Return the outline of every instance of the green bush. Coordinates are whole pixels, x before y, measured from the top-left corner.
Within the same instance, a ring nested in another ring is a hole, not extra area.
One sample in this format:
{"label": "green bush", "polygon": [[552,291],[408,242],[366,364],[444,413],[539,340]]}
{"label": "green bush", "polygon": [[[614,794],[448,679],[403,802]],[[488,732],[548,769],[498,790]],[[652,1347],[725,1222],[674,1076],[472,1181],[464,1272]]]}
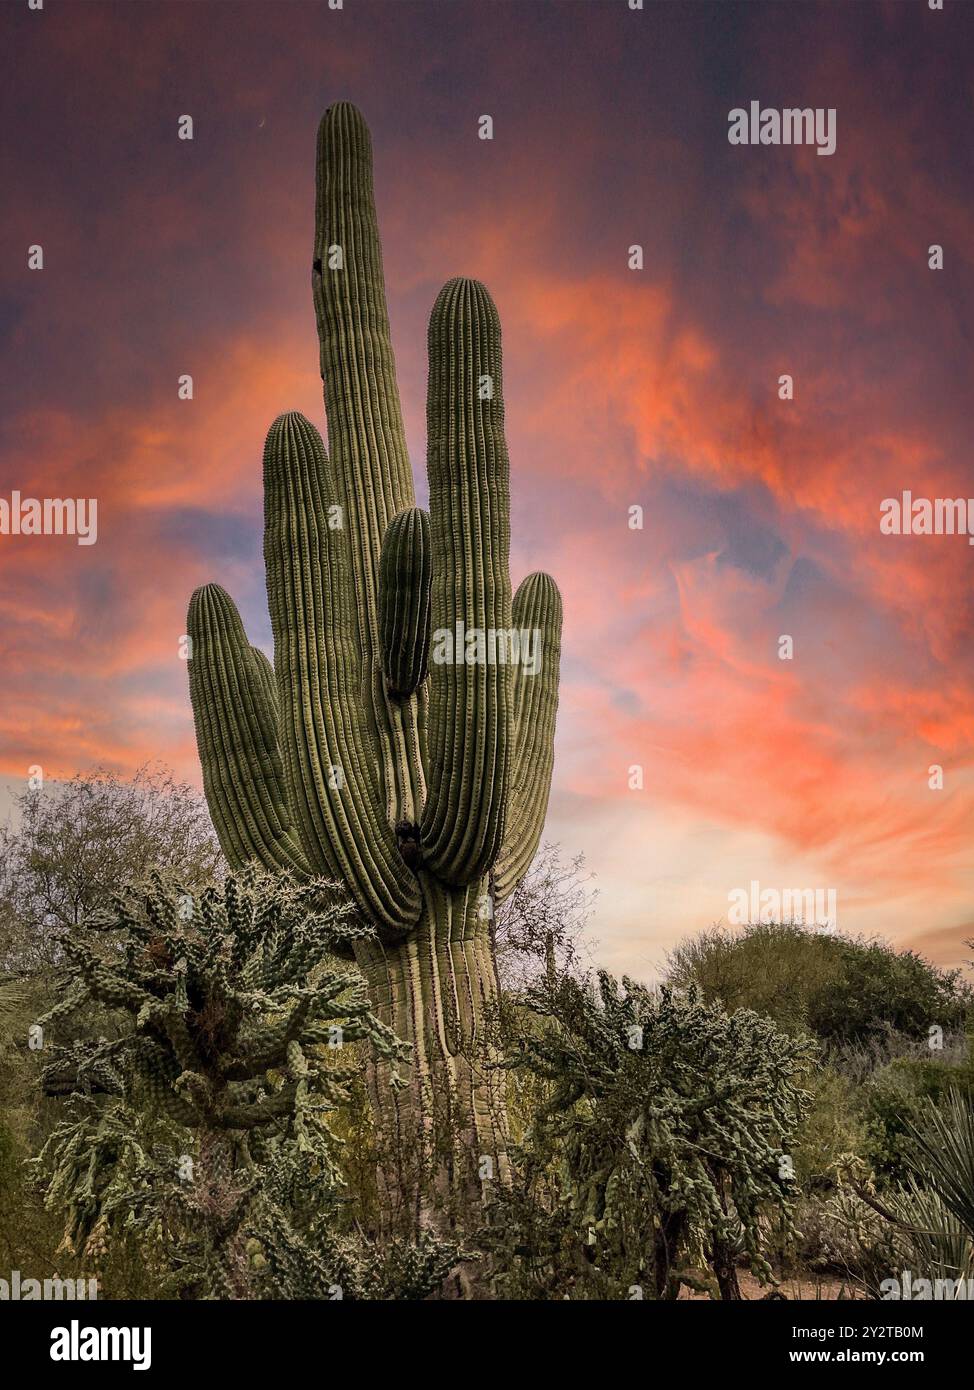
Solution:
{"label": "green bush", "polygon": [[841,937],[825,938],[827,951],[834,952],[839,969],[828,988],[815,991],[809,1002],[809,1026],[816,1035],[829,1041],[848,1042],[889,1030],[925,1039],[931,1026],[939,1026],[945,1033],[963,1026],[972,1002],[969,989],[960,983],[960,970],[943,971],[912,950],[899,950],[880,940],[867,941]]}
{"label": "green bush", "polygon": [[836,1185],[837,1167],[845,1155],[862,1153],[866,1139],[865,1128],[858,1109],[857,1088],[847,1077],[830,1067],[824,1066],[816,1070],[805,1084],[811,1096],[809,1108],[797,1131],[794,1148],[794,1161],[796,1177],[804,1191],[828,1191]]}
{"label": "green bush", "polygon": [[970,1097],[974,1091],[974,1072],[970,1060],[957,1064],[931,1058],[899,1057],[877,1071],[858,1091],[859,1109],[865,1134],[861,1152],[882,1182],[898,1184],[906,1179],[912,1147],[912,1131],[923,1122],[931,1104],[937,1108],[946,1101],[950,1092],[956,1090]]}
{"label": "green bush", "polygon": [[666,982],[679,988],[697,984],[708,1002],[720,1000],[729,1011],[745,1007],[772,1018],[788,1032],[809,1031],[831,1046],[862,1042],[893,1032],[925,1039],[932,1024],[947,1032],[963,1027],[971,1009],[971,990],[960,981],[960,971],[943,971],[913,951],[899,951],[883,940],[846,937],[793,924],[751,924],[736,932],[717,926],[680,945],[669,957]]}

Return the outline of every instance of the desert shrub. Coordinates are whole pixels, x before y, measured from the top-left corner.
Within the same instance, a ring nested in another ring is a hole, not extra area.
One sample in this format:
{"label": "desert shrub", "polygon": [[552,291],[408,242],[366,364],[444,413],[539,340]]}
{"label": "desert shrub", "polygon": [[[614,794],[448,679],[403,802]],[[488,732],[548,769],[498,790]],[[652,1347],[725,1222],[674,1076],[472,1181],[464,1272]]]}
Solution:
{"label": "desert shrub", "polygon": [[[59,1118],[58,1105],[39,1094],[37,1056],[28,1049],[28,1028],[59,999],[63,985],[63,937],[72,935],[87,916],[108,906],[119,882],[142,876],[155,866],[167,867],[195,889],[221,870],[221,858],[201,796],[162,769],[145,767],[128,782],[102,770],[61,782],[52,780],[16,798],[10,823],[0,830],[0,970],[0,1089],[6,1157],[0,1173],[0,1267],[46,1276],[78,1274],[66,1253],[51,1262],[58,1227],[25,1180],[24,1163],[38,1150]],[[152,1296],[137,1250],[112,1252],[114,1287],[126,1297]],[[116,1026],[112,1012],[97,1003],[80,1010],[63,1036],[112,1035]]]}
{"label": "desert shrub", "polygon": [[849,937],[792,924],[751,924],[735,932],[717,926],[680,945],[669,957],[666,981],[677,988],[697,984],[708,1001],[720,1000],[728,1010],[748,1008],[772,1018],[788,1032],[809,1031],[831,1047],[860,1042],[890,1032],[925,1038],[931,1025],[939,1025],[945,1033],[963,1026],[971,1008],[971,990],[960,981],[960,971],[943,971],[912,951],[899,951],[884,941]]}
{"label": "desert shrub", "polygon": [[925,1037],[931,1025],[937,1025],[945,1032],[962,1027],[971,1008],[970,990],[960,982],[960,970],[943,971],[912,950],[898,950],[884,941],[839,937],[826,938],[840,963],[834,982],[826,989],[816,991],[810,1001],[808,1024],[818,1037],[837,1042],[863,1038],[887,1028],[915,1037]]}
{"label": "desert shrub", "polygon": [[856,1090],[863,1129],[863,1139],[859,1150],[871,1165],[878,1179],[885,1185],[903,1184],[909,1171],[914,1131],[923,1124],[930,1108],[942,1105],[954,1090],[969,1096],[974,1092],[974,1068],[968,1058],[959,1063],[932,1057],[901,1056],[881,1067]]}
{"label": "desert shrub", "polygon": [[860,1170],[854,1181],[843,1180],[827,1195],[816,1193],[799,1201],[795,1216],[800,1232],[794,1251],[793,1271],[818,1270],[841,1276],[850,1293],[878,1300],[887,1295],[883,1283],[909,1270],[914,1277],[930,1279],[957,1278],[970,1267],[971,1246],[966,1234],[932,1191],[912,1180],[885,1192],[877,1203],[867,1176]]}
{"label": "desert shrub", "polygon": [[860,1154],[865,1144],[865,1132],[859,1109],[856,1087],[848,1078],[828,1065],[815,1070],[805,1083],[810,1096],[808,1109],[796,1132],[793,1152],[796,1177],[804,1191],[831,1190],[837,1183],[837,1166],[847,1154]]}
{"label": "desert shrub", "polygon": [[[799,1265],[841,1274],[851,1290],[873,1299],[880,1298],[880,1285],[901,1263],[907,1248],[900,1233],[859,1194],[854,1183],[848,1180],[848,1169],[845,1179],[826,1195],[816,1194],[803,1200],[797,1217],[801,1227],[801,1238],[796,1249]],[[861,1165],[852,1164],[852,1170],[863,1176]]]}
{"label": "desert shrub", "polygon": [[192,888],[202,887],[221,870],[222,859],[202,797],[186,784],[179,783],[164,768],[144,766],[128,782],[103,769],[25,791],[16,800],[14,822],[0,831],[0,966],[19,973],[61,963],[60,940],[94,912],[109,906],[120,882],[140,880],[153,870],[171,871]]}
{"label": "desert shrub", "polygon": [[769,1021],[747,1011],[731,1015],[692,992],[684,997],[664,988],[656,995],[639,984],[600,972],[593,983],[562,977],[553,989],[541,984],[527,991],[524,1002],[539,1022],[509,1065],[544,1084],[544,1099],[515,1156],[516,1176],[510,1191],[497,1196],[483,1241],[496,1262],[498,1288],[510,1297],[674,1298],[683,1283],[726,1297],[736,1297],[735,1260],[743,1256],[763,1280],[772,1278],[764,1249],[763,1214],[772,1210],[787,1229],[796,1190],[785,1161],[808,1099],[801,1084],[813,1057],[809,1041],[787,1037]]}
{"label": "desert shrub", "polygon": [[679,944],[667,960],[666,983],[677,989],[698,986],[707,1002],[720,1002],[729,1012],[744,1008],[774,1019],[783,1029],[794,1034],[807,1029],[808,997],[829,986],[835,975],[835,959],[826,946],[827,936],[792,925],[771,925],[755,924],[735,932],[716,925]]}
{"label": "desert shrub", "polygon": [[901,1292],[904,1277],[929,1281],[934,1297],[966,1297],[957,1284],[974,1276],[974,1110],[970,1093],[953,1089],[940,1096],[938,1104],[928,1099],[919,1108],[917,1121],[907,1121],[903,1150],[903,1174],[899,1181],[878,1188],[866,1164],[853,1158],[845,1165],[841,1183],[820,1216],[832,1242],[832,1262],[841,1264],[869,1298],[889,1298],[891,1286]]}
{"label": "desert shrub", "polygon": [[[792,924],[756,924],[734,932],[716,927],[681,945],[670,957],[668,979],[675,985],[697,984],[708,999],[765,1013],[791,1034],[806,1030],[821,1041],[823,1066],[808,1083],[812,1101],[794,1140],[794,1166],[801,1192],[793,1223],[800,1234],[793,1240],[771,1223],[770,1240],[781,1269],[811,1268],[842,1273],[873,1297],[898,1260],[934,1262],[930,1249],[869,1207],[860,1197],[866,1183],[894,1203],[933,1201],[922,1176],[910,1173],[915,1131],[932,1107],[942,1106],[953,1089],[970,1095],[973,1078],[966,1032],[971,1014],[971,995],[956,971],[942,971],[912,951],[899,951],[883,941],[852,938]],[[858,1190],[843,1179],[851,1161],[858,1173]],[[928,1039],[935,1024],[943,1049],[931,1053]],[[954,1236],[945,1230],[942,1245]]]}

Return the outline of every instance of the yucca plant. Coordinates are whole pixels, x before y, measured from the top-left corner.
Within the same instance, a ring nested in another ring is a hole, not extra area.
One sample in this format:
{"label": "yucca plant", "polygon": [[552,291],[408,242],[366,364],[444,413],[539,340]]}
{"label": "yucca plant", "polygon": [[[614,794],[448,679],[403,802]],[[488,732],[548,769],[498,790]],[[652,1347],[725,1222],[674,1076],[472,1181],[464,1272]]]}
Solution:
{"label": "yucca plant", "polygon": [[967,1234],[968,1240],[974,1240],[974,1107],[970,1095],[953,1089],[940,1106],[929,1104],[923,1124],[909,1126],[914,1148],[909,1161],[917,1183],[929,1186],[954,1220]]}
{"label": "yucca plant", "polygon": [[852,1187],[861,1202],[888,1223],[886,1268],[879,1272],[874,1258],[866,1282],[874,1294],[884,1277],[895,1276],[888,1263],[900,1260],[921,1279],[958,1281],[974,1277],[974,1114],[969,1093],[952,1089],[938,1105],[928,1101],[921,1121],[907,1120],[906,1182],[878,1195],[872,1182],[864,1183],[860,1175],[852,1179]]}
{"label": "yucca plant", "polygon": [[955,1214],[945,1203],[937,1189],[923,1185],[912,1172],[906,1183],[900,1188],[884,1194],[884,1203],[899,1224],[900,1247],[909,1261],[909,1265],[919,1276],[931,1279],[968,1279],[974,1272],[974,1246],[969,1232]]}

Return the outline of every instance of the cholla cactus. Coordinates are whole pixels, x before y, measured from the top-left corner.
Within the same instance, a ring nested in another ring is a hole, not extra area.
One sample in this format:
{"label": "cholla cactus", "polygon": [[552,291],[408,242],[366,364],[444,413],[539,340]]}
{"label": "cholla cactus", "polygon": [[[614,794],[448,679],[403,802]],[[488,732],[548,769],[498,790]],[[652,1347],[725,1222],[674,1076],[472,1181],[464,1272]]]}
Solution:
{"label": "cholla cactus", "polygon": [[793,1234],[792,1211],[797,1190],[788,1156],[810,1097],[801,1087],[815,1060],[815,1046],[807,1037],[789,1038],[770,1020],[743,1009],[728,1015],[719,1004],[704,1004],[697,990],[682,996],[663,988],[656,994],[625,977],[620,984],[604,971],[581,983],[569,976],[531,987],[524,997],[536,1020],[522,1020],[522,1047],[508,1064],[548,1089],[524,1146],[518,1184],[503,1200],[487,1241],[502,1256],[507,1295],[586,1298],[675,1297],[682,1283],[724,1297],[739,1297],[734,1260],[743,1254],[762,1281],[773,1279],[765,1249],[771,1212],[785,1236]]}
{"label": "cholla cactus", "polygon": [[366,1040],[393,1066],[406,1050],[371,1013],[360,971],[329,966],[332,948],[363,935],[351,905],[320,881],[302,885],[252,866],[196,897],[157,879],[116,897],[114,911],[88,925],[102,930],[63,942],[70,961],[68,993],[39,1023],[55,1028],[90,1003],[130,1015],[130,1025],[119,1037],[50,1048],[41,1083],[49,1094],[72,1096],[73,1115],[59,1124],[36,1162],[47,1178],[45,1204],[67,1212],[64,1247],[91,1259],[104,1253],[108,1234],[120,1228],[134,1232],[151,1250],[156,1240],[172,1254],[178,1277],[210,1297],[249,1297],[258,1278],[245,1248],[248,1230],[271,1248],[284,1239],[292,1265],[303,1256],[309,1269],[321,1272],[321,1261],[303,1235],[289,1227],[297,1203],[285,1199],[284,1184],[314,1183],[319,1213],[341,1185],[327,1112],[347,1097],[346,1084],[361,1066],[346,1044]]}
{"label": "cholla cactus", "polygon": [[116,1040],[52,1048],[41,1082],[49,1094],[84,1092],[146,1097],[178,1123],[217,1131],[246,1132],[286,1117],[309,1143],[322,1099],[336,1102],[355,1064],[332,1065],[325,1055],[306,1051],[320,1044],[336,1049],[365,1038],[392,1060],[403,1053],[403,1046],[372,1016],[358,971],[320,969],[336,945],[366,934],[350,907],[322,882],[298,885],[286,876],[273,877],[253,865],[196,897],[155,877],[147,886],[127,888],[115,898],[114,911],[88,925],[122,933],[123,953],[97,948],[98,935],[64,940],[70,964],[67,996],[38,1022],[45,1028],[62,1021],[88,1001],[129,1013],[135,1026]]}
{"label": "cholla cactus", "polygon": [[[264,457],[266,579],[275,650],[274,666],[248,642],[233,600],[215,584],[196,591],[189,606],[190,686],[206,795],[226,858],[341,879],[379,941],[360,939],[355,948],[378,1016],[414,1047],[408,1087],[396,1093],[377,1067],[375,1091],[385,1131],[431,1171],[437,1185],[477,1192],[476,1178],[499,1178],[505,1168],[502,1107],[477,1062],[497,985],[490,938],[493,904],[508,896],[533,859],[543,825],[551,779],[562,605],[554,581],[540,572],[525,579],[512,599],[509,572],[509,492],[499,320],[488,292],[475,280],[451,279],[436,299],[429,326],[428,458],[430,513],[416,507],[396,384],[374,203],[369,132],[359,111],[344,102],[328,109],[320,125],[313,283],[330,449],[301,414],[284,414],[270,427]],[[461,1138],[441,1164],[430,1154],[438,1112]]]}

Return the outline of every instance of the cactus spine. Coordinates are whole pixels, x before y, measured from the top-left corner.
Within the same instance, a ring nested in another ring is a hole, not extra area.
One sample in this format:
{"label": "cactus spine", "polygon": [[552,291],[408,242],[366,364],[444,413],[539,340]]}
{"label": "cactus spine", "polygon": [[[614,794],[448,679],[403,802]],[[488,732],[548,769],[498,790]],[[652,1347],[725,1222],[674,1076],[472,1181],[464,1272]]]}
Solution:
{"label": "cactus spine", "polygon": [[[377,1062],[373,1078],[383,1129],[400,1147],[394,1193],[421,1220],[425,1203],[415,1179],[404,1181],[404,1163],[419,1163],[438,1192],[475,1190],[481,1177],[504,1173],[503,1114],[492,1083],[475,1061],[497,985],[490,936],[493,904],[511,892],[538,848],[551,783],[562,603],[550,576],[531,574],[512,599],[509,572],[509,471],[505,441],[500,326],[490,294],[476,281],[454,278],[438,294],[429,325],[428,456],[430,515],[416,507],[397,390],[372,185],[371,141],[358,109],[342,102],[328,109],[319,128],[313,287],[329,438],[328,453],[316,429],[300,414],[284,414],[270,426],[264,458],[266,580],[275,651],[274,668],[249,645],[232,599],[214,584],[197,591],[190,604],[190,687],[206,793],[224,853],[234,866],[251,861],[341,880],[379,940],[355,945],[377,1015],[414,1047],[407,1089],[390,1089]],[[489,648],[481,661],[460,650],[450,662],[430,660],[431,631],[457,632],[460,623],[467,634],[527,628],[540,634],[540,670],[533,674]],[[431,1153],[439,1115],[462,1137],[446,1158]]]}

